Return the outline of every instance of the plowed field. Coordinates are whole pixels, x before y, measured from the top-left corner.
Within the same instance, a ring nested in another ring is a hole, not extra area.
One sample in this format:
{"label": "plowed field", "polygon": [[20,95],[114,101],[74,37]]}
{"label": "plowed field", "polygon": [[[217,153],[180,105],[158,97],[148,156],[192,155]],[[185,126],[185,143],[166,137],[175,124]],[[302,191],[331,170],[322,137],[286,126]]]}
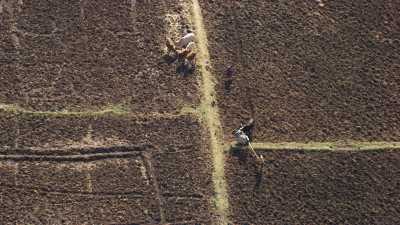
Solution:
{"label": "plowed field", "polygon": [[[90,225],[105,224],[211,224],[359,224],[400,225],[400,154],[398,150],[400,134],[400,3],[395,0],[372,1],[318,0],[312,1],[290,0],[218,0],[119,0],[0,0],[0,224],[86,224]],[[253,159],[243,151],[228,149],[232,130],[250,116],[256,120],[254,136],[257,146],[291,149],[344,147],[349,151],[289,150],[259,150],[265,159],[263,170],[258,170]],[[192,76],[177,75],[177,63],[167,64],[166,59],[166,37],[177,41],[188,27],[195,32],[196,40],[196,70]],[[225,72],[232,65],[233,73]]]}
{"label": "plowed field", "polygon": [[[0,16],[0,103],[17,104],[25,108],[44,111],[94,109],[106,107],[111,104],[124,106],[135,111],[168,111],[177,110],[186,105],[192,105],[198,103],[197,82],[193,76],[184,78],[176,74],[174,65],[167,65],[162,59],[164,44],[170,26],[166,19],[167,14],[179,14],[178,0],[170,0],[162,2],[150,1],[116,1],[96,0],[82,1],[78,0],[60,1],[33,0],[35,1],[2,1]],[[178,25],[184,25],[186,21],[180,20]]]}
{"label": "plowed field", "polygon": [[[256,0],[234,1],[212,1],[200,0],[209,34],[210,50],[215,75],[218,80],[218,101],[226,134],[230,133],[245,118],[254,117],[258,123],[254,137],[258,141],[325,141],[349,139],[364,140],[400,140],[400,78],[400,3],[394,0],[374,1],[357,0],[353,1],[322,1],[322,7],[315,1],[276,1]],[[235,75],[229,76],[224,73],[230,64],[237,70]]]}
{"label": "plowed field", "polygon": [[399,151],[351,152],[306,152],[290,151],[267,151],[261,154],[265,157],[266,162],[262,172],[257,169],[252,158],[246,159],[246,154],[235,153],[227,160],[227,177],[229,186],[230,200],[233,212],[232,219],[235,224],[377,224],[399,224],[400,200],[400,155]]}
{"label": "plowed field", "polygon": [[3,113],[17,123],[11,126],[8,122],[2,122],[1,127],[10,127],[10,134],[15,130],[14,142],[10,139],[7,144],[13,148],[3,146],[0,161],[1,185],[3,189],[1,204],[4,209],[0,215],[2,221],[7,224],[18,223],[34,223],[55,224],[81,223],[94,224],[133,224],[196,223],[209,224],[213,219],[210,202],[212,191],[210,156],[201,136],[202,128],[198,122],[189,116],[171,116],[167,118],[142,118],[109,114],[95,116],[44,116],[40,114],[11,114]]}
{"label": "plowed field", "polygon": [[161,220],[160,216],[159,205],[153,183],[142,170],[146,171],[143,163],[138,154],[129,158],[97,160],[88,162],[80,162],[78,158],[71,162],[52,161],[52,159],[35,161],[28,157],[23,160],[15,162],[9,161],[1,161],[2,177],[6,177],[1,181],[2,191],[2,199],[1,203],[4,209],[0,216],[3,224],[52,224],[85,223],[96,224],[157,223]]}

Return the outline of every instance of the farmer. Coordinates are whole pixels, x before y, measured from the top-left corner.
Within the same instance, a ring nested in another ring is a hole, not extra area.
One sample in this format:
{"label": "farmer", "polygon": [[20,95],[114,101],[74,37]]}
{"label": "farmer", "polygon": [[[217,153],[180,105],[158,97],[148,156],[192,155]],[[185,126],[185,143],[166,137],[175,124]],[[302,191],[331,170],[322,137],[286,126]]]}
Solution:
{"label": "farmer", "polygon": [[255,124],[255,123],[253,118],[250,118],[248,122],[244,125],[242,131],[243,129],[243,131],[249,138],[250,142],[254,141],[253,140],[253,131]]}
{"label": "farmer", "polygon": [[243,132],[242,127],[234,131],[234,135],[236,139],[236,140],[240,145],[247,146],[250,142],[250,140],[248,136]]}
{"label": "farmer", "polygon": [[254,119],[250,119],[245,125],[241,125],[238,129],[236,129],[233,133],[235,137],[237,142],[241,145],[243,145],[247,146],[252,140],[252,133],[254,126]]}
{"label": "farmer", "polygon": [[225,74],[229,77],[233,77],[234,73],[235,75],[235,70],[233,66],[234,65],[231,65],[226,69]]}

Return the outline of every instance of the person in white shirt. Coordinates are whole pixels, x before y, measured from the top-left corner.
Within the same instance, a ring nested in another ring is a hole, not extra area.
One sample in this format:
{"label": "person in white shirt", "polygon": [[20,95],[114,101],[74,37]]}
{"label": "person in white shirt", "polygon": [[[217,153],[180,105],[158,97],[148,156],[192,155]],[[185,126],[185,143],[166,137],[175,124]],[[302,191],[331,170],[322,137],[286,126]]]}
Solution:
{"label": "person in white shirt", "polygon": [[246,146],[248,145],[250,141],[249,137],[245,134],[241,128],[237,130],[234,133],[235,138],[237,142],[241,145]]}
{"label": "person in white shirt", "polygon": [[250,119],[245,125],[241,125],[238,129],[234,130],[234,132],[233,133],[236,140],[239,144],[247,146],[252,140],[252,133],[254,126],[254,119]]}

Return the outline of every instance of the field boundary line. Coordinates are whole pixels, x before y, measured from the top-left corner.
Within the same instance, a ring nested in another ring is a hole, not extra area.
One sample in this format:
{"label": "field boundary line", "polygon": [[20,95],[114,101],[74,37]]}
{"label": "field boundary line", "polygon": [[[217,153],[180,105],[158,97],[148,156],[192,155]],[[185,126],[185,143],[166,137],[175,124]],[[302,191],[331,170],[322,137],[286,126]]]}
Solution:
{"label": "field boundary line", "polygon": [[[143,149],[159,149],[154,146],[149,144],[136,144],[138,145],[130,144],[113,144],[109,145],[98,145],[94,146],[90,145],[76,146],[62,146],[40,147],[26,147],[10,148],[6,147],[6,148],[0,146],[0,154],[6,155],[8,154],[12,155],[12,153],[6,153],[12,151],[13,152],[17,151],[22,152],[24,151],[29,153],[33,151],[37,151],[39,153],[33,153],[31,154],[44,155],[73,155],[69,153],[74,153],[82,155],[88,154],[99,153],[105,153],[128,152],[143,152],[142,148]],[[126,150],[119,150],[121,149],[128,149]]]}
{"label": "field boundary line", "polygon": [[152,159],[153,155],[149,152],[145,152],[142,156],[143,157],[142,159],[145,165],[146,171],[148,176],[152,182],[155,192],[156,198],[159,204],[158,211],[159,209],[160,217],[160,223],[165,225],[167,221],[166,216],[166,211],[165,204],[166,206],[165,200],[162,194],[158,180],[156,174],[156,172],[153,166]]}
{"label": "field boundary line", "polygon": [[216,101],[215,81],[210,71],[211,66],[208,48],[207,32],[204,26],[201,8],[198,0],[192,0],[192,16],[191,21],[194,25],[197,38],[198,54],[198,63],[200,68],[202,80],[200,85],[201,95],[202,93],[200,106],[201,112],[201,117],[200,117],[208,129],[210,141],[210,147],[212,151],[213,163],[213,170],[212,177],[214,188],[213,202],[215,203],[215,207],[217,219],[216,223],[225,225],[229,223],[228,216],[229,204],[224,169],[225,161],[225,157],[223,149],[223,134],[222,127]]}
{"label": "field boundary line", "polygon": [[0,112],[20,114],[42,115],[49,116],[99,116],[109,114],[120,116],[131,116],[141,118],[173,118],[181,116],[190,115],[198,117],[199,114],[198,109],[190,107],[184,107],[179,110],[175,113],[171,113],[169,112],[165,113],[155,112],[136,112],[130,111],[119,106],[112,106],[106,107],[102,109],[97,110],[75,111],[70,111],[66,110],[60,111],[36,111],[28,110],[18,106],[9,104],[0,104]]}
{"label": "field boundary line", "polygon": [[256,151],[281,150],[292,150],[315,151],[358,151],[381,150],[386,150],[393,149],[400,150],[400,142],[385,142],[373,141],[369,142],[355,141],[340,141],[336,142],[310,142],[306,143],[294,142],[267,143],[256,142],[252,143],[252,145]]}
{"label": "field boundary line", "polygon": [[91,196],[101,198],[111,198],[120,197],[139,198],[144,198],[146,197],[144,193],[137,192],[131,191],[133,192],[88,192],[78,191],[58,190],[54,190],[46,188],[40,187],[30,186],[18,185],[14,185],[0,184],[0,187],[4,187],[9,188],[20,190],[33,190],[36,192],[40,192],[50,194],[63,194],[68,195],[87,196]]}
{"label": "field boundary line", "polygon": [[98,153],[77,154],[65,155],[61,155],[39,154],[0,154],[0,161],[66,161],[70,162],[91,161],[103,160],[119,158],[123,158],[140,157],[142,153],[138,151],[129,151],[125,152],[120,152]]}

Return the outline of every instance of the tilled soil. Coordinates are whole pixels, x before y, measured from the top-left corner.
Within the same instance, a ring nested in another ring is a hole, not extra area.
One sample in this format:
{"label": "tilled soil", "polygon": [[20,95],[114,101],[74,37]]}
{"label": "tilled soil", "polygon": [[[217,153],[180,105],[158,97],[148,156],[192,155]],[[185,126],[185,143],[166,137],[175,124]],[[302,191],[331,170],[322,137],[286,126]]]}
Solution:
{"label": "tilled soil", "polygon": [[23,149],[30,148],[39,148],[52,149],[55,151],[62,150],[66,148],[75,148],[88,145],[92,147],[99,147],[119,145],[145,145],[150,143],[160,149],[167,149],[178,146],[184,148],[196,146],[197,142],[201,148],[202,146],[201,141],[205,138],[200,136],[201,126],[195,119],[190,116],[170,116],[163,117],[124,115],[110,113],[101,115],[60,115],[29,113],[18,113],[0,112],[0,135],[5,136],[1,149],[16,146]]}
{"label": "tilled soil", "polygon": [[4,113],[0,111],[0,144],[2,148],[7,148],[14,147],[15,145],[15,141],[17,134],[16,124],[15,119],[16,119],[14,115],[6,113]]}
{"label": "tilled soil", "polygon": [[0,78],[0,103],[17,104],[28,109],[50,111],[66,109],[75,110],[104,108],[109,105],[122,105],[134,111],[167,111],[178,110],[184,106],[198,103],[197,82],[194,76],[182,77],[176,74],[175,65],[167,65],[162,58],[168,26],[165,17],[167,11],[182,11],[178,6],[178,0],[169,0],[161,3],[153,1],[120,1],[92,0],[86,1],[74,0],[66,2],[58,0],[53,1],[37,0],[24,2],[12,1],[2,2],[2,12],[0,12]]}
{"label": "tilled soil", "polygon": [[18,134],[15,141],[19,148],[34,147],[50,147],[57,148],[69,143],[79,143],[88,134],[90,126],[81,116],[70,116],[66,117],[60,116],[53,116],[37,114],[21,114],[16,116],[15,121],[16,125],[14,126]]}
{"label": "tilled soil", "polygon": [[56,193],[49,193],[32,190],[23,190],[12,188],[1,188],[3,210],[0,216],[3,224],[81,224],[83,223],[90,224],[156,224],[156,220],[148,220],[149,216],[153,216],[157,218],[156,212],[157,208],[149,199],[144,199],[121,195],[111,196],[91,196]]}
{"label": "tilled soil", "polygon": [[15,162],[5,161],[0,162],[3,179],[0,183],[2,187],[2,202],[3,210],[0,216],[3,224],[27,224],[31,223],[50,224],[66,224],[73,223],[77,224],[88,223],[92,224],[139,223],[155,224],[160,222],[159,204],[152,180],[148,180],[145,174],[141,172],[143,163],[140,158],[130,158],[93,161],[89,163],[76,161],[72,162],[32,161],[28,160]]}
{"label": "tilled soil", "polygon": [[[6,208],[0,216],[6,223],[35,223],[33,217],[45,224],[85,223],[90,224],[128,224],[193,223],[210,224],[213,219],[211,201],[212,189],[210,157],[201,133],[202,127],[195,119],[189,116],[174,116],[163,118],[143,118],[127,115],[106,114],[97,116],[85,115],[76,116],[72,115],[47,116],[40,114],[13,114],[4,112],[4,115],[15,121],[15,140],[10,142],[13,147],[2,146],[0,161],[2,178],[1,185],[6,187],[2,204]],[[18,208],[24,208],[27,217],[17,217]],[[18,197],[18,204],[7,200]],[[3,120],[1,127],[10,125]],[[60,217],[63,221],[57,222]]]}
{"label": "tilled soil", "polygon": [[[223,120],[223,127],[228,133],[250,116],[256,119],[255,141],[326,141],[347,139],[388,141],[399,140],[400,134],[400,42],[400,3],[394,0],[376,1],[372,2],[363,0],[351,1],[321,1],[322,7],[315,1],[279,1],[251,0],[226,2],[201,0],[201,4],[209,37],[209,47],[215,75],[218,80],[218,102]],[[236,72],[232,77],[224,73],[229,65],[233,65]]]}
{"label": "tilled soil", "polygon": [[267,151],[262,153],[266,161],[262,172],[257,168],[252,157],[243,152],[235,152],[227,159],[227,178],[229,186],[230,201],[232,212],[231,218],[234,224],[360,224],[381,224],[394,225],[400,223],[400,152],[396,151],[344,152],[317,152],[289,151]]}

